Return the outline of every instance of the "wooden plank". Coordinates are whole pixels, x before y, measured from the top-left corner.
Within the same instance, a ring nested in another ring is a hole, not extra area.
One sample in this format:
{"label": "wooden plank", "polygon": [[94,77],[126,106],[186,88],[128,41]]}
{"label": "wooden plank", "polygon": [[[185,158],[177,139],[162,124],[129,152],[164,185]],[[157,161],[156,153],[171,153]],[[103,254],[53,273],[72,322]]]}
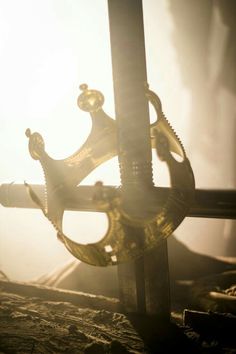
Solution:
{"label": "wooden plank", "polygon": [[120,312],[121,308],[120,303],[118,299],[108,298],[104,296],[99,296],[75,291],[65,290],[39,285],[33,285],[28,283],[12,282],[13,281],[0,280],[0,286],[1,292],[6,292],[20,295],[24,296],[35,297],[49,301],[66,301],[83,308],[87,308],[105,310],[113,312]]}

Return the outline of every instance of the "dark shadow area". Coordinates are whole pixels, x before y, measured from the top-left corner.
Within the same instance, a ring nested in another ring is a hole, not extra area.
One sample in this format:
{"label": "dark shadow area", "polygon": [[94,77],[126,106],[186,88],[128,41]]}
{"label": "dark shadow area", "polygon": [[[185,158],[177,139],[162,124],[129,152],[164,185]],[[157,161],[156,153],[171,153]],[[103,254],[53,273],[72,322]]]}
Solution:
{"label": "dark shadow area", "polygon": [[131,314],[128,314],[127,317],[131,322],[133,327],[137,332],[144,342],[147,348],[149,353],[172,353],[177,352],[186,353],[199,353],[198,345],[185,334],[183,328],[175,323],[151,316]]}

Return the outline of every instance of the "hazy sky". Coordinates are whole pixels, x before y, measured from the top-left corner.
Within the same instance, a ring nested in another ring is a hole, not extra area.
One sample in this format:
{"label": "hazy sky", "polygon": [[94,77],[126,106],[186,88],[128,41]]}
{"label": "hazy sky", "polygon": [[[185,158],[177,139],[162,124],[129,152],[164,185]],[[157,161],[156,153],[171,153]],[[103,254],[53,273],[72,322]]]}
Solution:
{"label": "hazy sky", "polygon": [[[101,90],[105,96],[104,110],[114,117],[112,77],[107,7],[106,0],[50,0],[38,1],[24,0],[20,1],[14,0],[6,1],[0,0],[0,94],[1,98],[0,111],[0,134],[2,155],[0,159],[1,183],[15,181],[21,183],[25,180],[31,183],[43,183],[42,171],[40,165],[29,157],[27,146],[27,139],[24,134],[26,128],[40,132],[45,139],[47,152],[54,158],[66,157],[76,150],[88,136],[91,126],[89,115],[80,111],[76,104],[80,84],[86,82],[91,87]],[[57,240],[54,230],[39,211],[8,209],[0,207],[0,268],[14,278],[29,278],[52,268],[59,263],[71,257]],[[166,16],[167,22],[160,25],[165,29],[165,34],[155,30],[156,21],[152,14],[155,9],[155,2],[145,1],[144,6],[147,38],[155,31],[154,48],[151,48],[150,39],[146,43],[148,59],[148,67],[151,86],[166,98],[166,103],[176,92],[175,82],[169,85],[159,63],[156,46],[163,47],[171,26]],[[87,215],[83,212],[81,217],[77,218],[67,215],[65,221],[66,231],[77,236],[78,240],[85,243],[101,237],[105,232],[107,224],[105,215]],[[92,184],[100,179],[109,184],[119,184],[119,174],[116,159],[103,166],[89,176],[84,183]],[[166,9],[164,1],[159,1],[159,7],[165,15]],[[176,68],[172,65],[169,69],[174,72],[177,81]],[[168,47],[165,43],[165,52],[169,53]]]}
{"label": "hazy sky", "polygon": [[[39,163],[31,159],[27,146],[28,140],[23,133],[27,128],[41,133],[45,139],[47,152],[54,158],[64,158],[79,148],[89,134],[91,123],[89,116],[78,109],[76,103],[80,84],[86,82],[92,88],[101,90],[105,97],[104,110],[114,118],[114,110],[107,5],[106,0],[20,0],[0,0],[0,137],[1,145],[0,168],[0,183],[15,181],[21,183],[25,180],[30,183],[43,183],[42,171]],[[57,265],[72,258],[56,238],[55,232],[40,211],[6,209],[0,206],[0,267],[13,279],[30,279],[52,269]],[[174,50],[171,43],[171,38],[173,27],[172,20],[165,0],[152,1],[144,0],[144,15],[149,86],[160,95],[165,112],[186,146],[188,146],[188,122],[186,118],[189,110],[190,100],[189,94],[182,84]],[[79,240],[85,243],[101,237],[105,232],[107,224],[105,215],[88,215],[83,212],[82,217],[68,216],[66,220],[66,230],[77,235]],[[119,184],[119,174],[116,158],[98,169],[83,182],[91,185],[99,179],[108,184]],[[157,177],[163,184],[166,173],[164,167]]]}

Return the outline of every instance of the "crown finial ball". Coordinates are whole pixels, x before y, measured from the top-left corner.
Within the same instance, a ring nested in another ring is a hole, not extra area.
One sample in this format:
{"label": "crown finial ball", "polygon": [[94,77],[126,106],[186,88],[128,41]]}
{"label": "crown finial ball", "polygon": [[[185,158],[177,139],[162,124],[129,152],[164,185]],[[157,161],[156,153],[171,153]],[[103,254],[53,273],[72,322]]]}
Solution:
{"label": "crown finial ball", "polygon": [[77,103],[78,107],[84,111],[92,113],[97,111],[100,110],[103,105],[104,101],[104,97],[102,93],[100,91],[89,89],[88,88],[87,84],[82,84],[81,83],[80,88],[82,91],[77,100]]}
{"label": "crown finial ball", "polygon": [[79,86],[79,87],[81,91],[86,91],[88,89],[88,85],[84,83]]}

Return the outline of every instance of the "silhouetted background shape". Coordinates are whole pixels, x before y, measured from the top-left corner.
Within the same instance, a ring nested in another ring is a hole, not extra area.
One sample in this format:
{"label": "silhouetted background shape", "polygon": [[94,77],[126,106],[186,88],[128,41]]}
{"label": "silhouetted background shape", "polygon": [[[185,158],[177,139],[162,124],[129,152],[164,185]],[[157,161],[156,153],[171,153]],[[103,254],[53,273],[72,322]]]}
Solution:
{"label": "silhouetted background shape", "polygon": [[[209,169],[214,168],[218,176],[218,188],[236,188],[235,142],[236,138],[236,39],[236,2],[228,0],[189,0],[169,0],[169,6],[174,21],[173,42],[175,46],[184,84],[190,89],[192,100],[190,116],[189,137],[189,150],[191,155],[198,154],[198,159],[206,160]],[[226,238],[225,247],[221,254],[232,256],[236,256],[236,221],[225,221],[217,238]],[[207,179],[208,170],[201,171],[201,163],[199,163],[199,171],[197,166],[197,175],[202,173],[203,178]],[[221,26],[225,26],[225,31],[216,31],[217,23],[222,22]],[[216,48],[212,49],[213,40]]]}

